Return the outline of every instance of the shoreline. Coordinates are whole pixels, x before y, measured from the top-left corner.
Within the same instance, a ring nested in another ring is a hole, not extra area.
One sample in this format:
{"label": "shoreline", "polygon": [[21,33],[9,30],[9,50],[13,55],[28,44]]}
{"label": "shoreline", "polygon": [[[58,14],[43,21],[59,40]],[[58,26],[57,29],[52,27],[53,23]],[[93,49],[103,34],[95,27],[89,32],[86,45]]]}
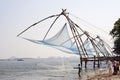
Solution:
{"label": "shoreline", "polygon": [[96,75],[87,75],[87,80],[120,80],[120,73],[119,73],[116,75],[111,74],[110,76],[109,71],[108,69],[99,69],[97,73],[94,74]]}

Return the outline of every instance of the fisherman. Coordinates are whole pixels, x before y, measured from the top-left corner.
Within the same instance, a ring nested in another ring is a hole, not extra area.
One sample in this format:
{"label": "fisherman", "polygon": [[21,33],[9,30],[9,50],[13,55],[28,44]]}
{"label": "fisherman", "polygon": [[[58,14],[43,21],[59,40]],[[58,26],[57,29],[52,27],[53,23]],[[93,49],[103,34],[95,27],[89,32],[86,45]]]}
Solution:
{"label": "fisherman", "polygon": [[82,69],[79,63],[78,66],[79,67],[74,67],[74,69],[78,69],[78,76],[81,77],[81,71]]}
{"label": "fisherman", "polygon": [[117,62],[114,58],[113,67],[113,71],[114,69],[113,74],[114,75],[116,75],[118,71],[117,66]]}
{"label": "fisherman", "polygon": [[82,69],[79,63],[78,65],[78,74],[80,78],[81,76],[81,71]]}
{"label": "fisherman", "polygon": [[116,60],[116,62],[117,74],[119,73],[119,67],[120,63],[119,65],[119,60]]}

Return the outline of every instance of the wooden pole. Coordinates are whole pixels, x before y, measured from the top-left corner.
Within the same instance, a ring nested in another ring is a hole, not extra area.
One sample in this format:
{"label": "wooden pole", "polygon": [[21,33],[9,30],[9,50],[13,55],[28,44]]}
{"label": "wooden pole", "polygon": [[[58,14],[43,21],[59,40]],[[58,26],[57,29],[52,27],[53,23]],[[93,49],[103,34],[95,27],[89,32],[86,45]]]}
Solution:
{"label": "wooden pole", "polygon": [[48,33],[56,21],[61,15],[62,14],[58,15],[50,26],[50,27],[44,37],[43,39],[44,41]]}
{"label": "wooden pole", "polygon": [[53,15],[45,18],[33,24],[20,33],[16,36],[18,37],[19,36],[32,27],[45,20],[49,18],[50,18],[60,15],[60,14],[56,15]]}
{"label": "wooden pole", "polygon": [[100,68],[100,61],[98,57],[98,68]]}
{"label": "wooden pole", "polygon": [[85,60],[85,70],[87,67],[87,57]]}
{"label": "wooden pole", "polygon": [[82,68],[82,64],[83,60],[82,61],[82,56],[80,56],[80,60],[81,66]]}
{"label": "wooden pole", "polygon": [[77,48],[79,52],[80,58],[81,68],[82,66],[82,57],[80,53],[80,48],[81,46],[79,40],[75,31],[76,31],[75,28],[75,27],[70,18],[66,15],[65,11],[62,12],[62,13],[66,18],[68,21],[72,34],[76,44]]}
{"label": "wooden pole", "polygon": [[96,57],[94,55],[93,67],[95,70],[95,63],[96,65],[95,60]]}

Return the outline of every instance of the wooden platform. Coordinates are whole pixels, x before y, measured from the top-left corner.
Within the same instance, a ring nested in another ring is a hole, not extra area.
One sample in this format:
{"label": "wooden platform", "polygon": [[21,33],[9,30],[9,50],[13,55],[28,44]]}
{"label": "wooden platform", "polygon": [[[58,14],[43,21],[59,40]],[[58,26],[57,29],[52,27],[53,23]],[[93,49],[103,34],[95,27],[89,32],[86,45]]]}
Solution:
{"label": "wooden platform", "polygon": [[107,57],[97,57],[93,56],[95,57],[82,58],[80,59],[81,63],[81,66],[84,66],[82,65],[84,61],[85,64],[85,66],[84,64],[85,68],[87,68],[87,64],[89,61],[93,62],[93,68],[96,68],[96,65],[99,69],[100,67],[100,62],[103,61],[113,60],[116,59],[120,61],[120,56]]}

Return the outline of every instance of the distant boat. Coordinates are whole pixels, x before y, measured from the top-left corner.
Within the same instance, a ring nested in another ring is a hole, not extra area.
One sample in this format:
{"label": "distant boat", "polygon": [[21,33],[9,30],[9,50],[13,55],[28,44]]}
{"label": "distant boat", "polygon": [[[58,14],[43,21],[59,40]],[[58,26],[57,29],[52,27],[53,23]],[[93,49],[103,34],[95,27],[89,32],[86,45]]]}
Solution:
{"label": "distant boat", "polygon": [[25,61],[22,59],[17,59],[17,61]]}

